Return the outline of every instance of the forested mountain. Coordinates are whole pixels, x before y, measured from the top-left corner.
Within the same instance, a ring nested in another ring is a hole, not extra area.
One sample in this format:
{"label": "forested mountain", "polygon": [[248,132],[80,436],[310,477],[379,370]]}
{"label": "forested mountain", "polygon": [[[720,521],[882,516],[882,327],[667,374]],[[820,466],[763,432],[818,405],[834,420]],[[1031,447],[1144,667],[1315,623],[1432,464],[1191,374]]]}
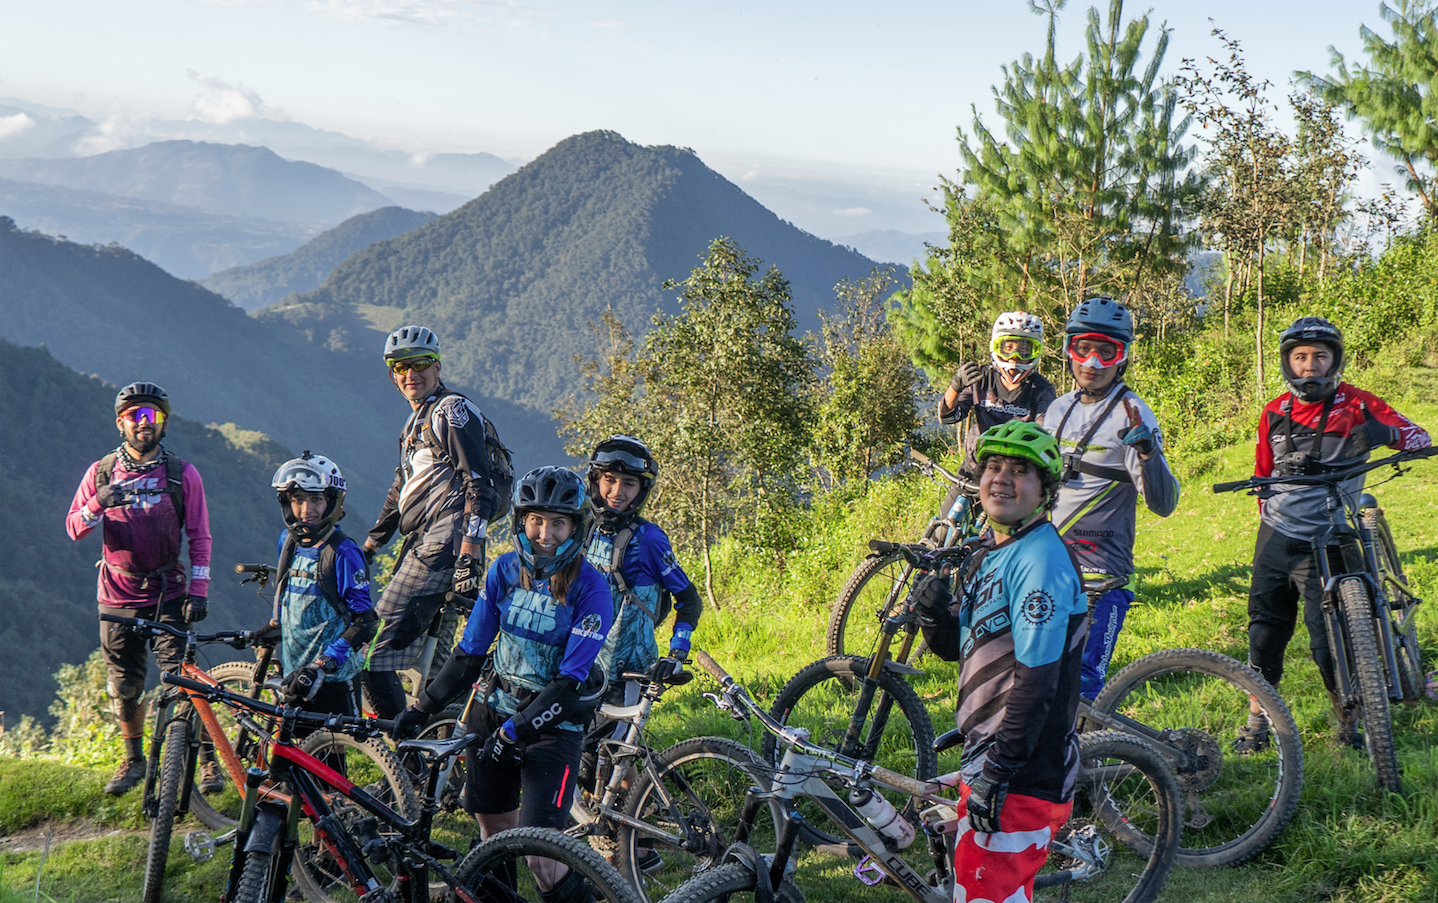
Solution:
{"label": "forested mountain", "polygon": [[833,305],[833,285],[844,277],[865,278],[876,263],[849,249],[835,246],[783,222],[684,148],[639,146],[612,132],[593,132],[566,139],[470,203],[410,233],[375,244],[336,267],[320,288],[256,314],[264,320],[284,319],[310,331],[318,341],[350,341],[366,321],[384,329],[409,320],[432,326],[444,341],[446,376],[544,413],[577,387],[576,354],[593,354],[596,342],[586,327],[610,307],[634,332],[645,332],[656,310],[675,311],[675,298],[659,288],[666,278],[684,279],[715,237],[731,236],[752,255],[778,266],[791,283],[801,328],[817,329],[817,309]]}
{"label": "forested mountain", "polygon": [[329,168],[282,158],[267,148],[179,140],[158,142],[143,147],[69,159],[25,159],[0,161],[0,175],[11,179],[62,186],[188,206],[221,213],[309,223],[334,224],[362,212],[390,205],[390,198]]}
{"label": "forested mountain", "polygon": [[323,233],[291,253],[273,257],[245,266],[221,271],[201,280],[202,285],[224,296],[246,310],[251,310],[276,302],[290,293],[308,291],[320,285],[328,273],[344,259],[378,241],[408,232],[436,218],[436,214],[391,206],[358,215]]}
{"label": "forested mountain", "polygon": [[242,265],[293,250],[318,233],[316,226],[220,213],[185,206],[59,186],[0,179],[0,214],[14,219],[20,227],[64,236],[83,244],[121,244],[180,278],[199,278],[220,270]]}
{"label": "forested mountain", "polygon": [[[64,523],[69,504],[88,465],[119,445],[120,437],[114,425],[113,403],[116,387],[62,366],[43,348],[21,347],[0,338],[0,417],[6,425],[0,432],[0,511],[4,511],[5,539],[0,545],[0,709],[12,724],[24,713],[42,717],[55,696],[54,671],[62,664],[83,661],[98,645],[95,561],[101,556],[99,531],[76,543],[68,539]],[[178,415],[167,426],[165,446],[195,465],[205,484],[213,538],[211,615],[204,625],[216,629],[256,627],[266,616],[268,607],[247,588],[241,590],[233,572],[235,562],[272,560],[281,523],[270,481],[274,469],[288,454],[273,442],[232,443],[220,431]],[[352,511],[346,527],[375,515],[375,507]]]}

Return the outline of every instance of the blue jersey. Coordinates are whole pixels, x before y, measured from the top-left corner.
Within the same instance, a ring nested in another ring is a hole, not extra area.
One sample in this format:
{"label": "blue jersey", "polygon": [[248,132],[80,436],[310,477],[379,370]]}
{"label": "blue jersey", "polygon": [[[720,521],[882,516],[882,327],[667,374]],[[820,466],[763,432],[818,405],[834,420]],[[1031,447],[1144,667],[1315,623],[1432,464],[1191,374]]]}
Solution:
{"label": "blue jersey", "polygon": [[[591,534],[586,553],[589,562],[607,577],[615,604],[614,624],[597,659],[611,680],[617,680],[623,671],[644,671],[659,658],[655,637],[657,621],[662,620],[661,601],[666,593],[671,596],[691,587],[691,581],[678,563],[667,536],[661,528],[646,521],[636,520],[623,554],[618,574],[613,573],[615,543],[619,536],[596,528]],[[682,613],[676,620],[676,634],[683,632],[683,648],[688,649],[688,635],[694,625],[683,621]]]}
{"label": "blue jersey", "polygon": [[[567,591],[562,605],[551,597],[548,580],[532,582],[528,591],[521,586],[519,557],[514,551],[500,556],[488,571],[483,589],[466,624],[457,648],[467,655],[484,655],[498,639],[493,659],[497,675],[513,689],[539,692],[561,674],[583,684],[612,624],[613,603],[606,580],[592,567],[582,560],[579,573]],[[505,716],[513,716],[521,707],[517,699],[503,687],[496,688],[486,702]],[[582,725],[564,722],[558,726],[567,730],[582,730]]]}
{"label": "blue jersey", "polygon": [[[309,665],[321,655],[327,655],[339,663],[338,672],[326,675],[326,682],[342,682],[351,679],[359,670],[362,659],[341,636],[348,628],[350,618],[335,608],[322,592],[319,573],[320,545],[306,547],[297,545],[284,584],[278,588],[276,617],[281,626],[280,661],[285,674]],[[373,609],[363,553],[353,540],[345,538],[337,548],[334,561],[336,589],[351,614]],[[289,534],[287,529],[280,534],[277,555],[282,555]]]}

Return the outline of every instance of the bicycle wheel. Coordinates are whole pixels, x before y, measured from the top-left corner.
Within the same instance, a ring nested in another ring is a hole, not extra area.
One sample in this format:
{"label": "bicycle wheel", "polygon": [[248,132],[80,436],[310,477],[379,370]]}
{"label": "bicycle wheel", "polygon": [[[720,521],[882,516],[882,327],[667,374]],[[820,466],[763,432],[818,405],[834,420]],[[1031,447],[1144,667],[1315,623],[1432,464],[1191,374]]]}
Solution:
{"label": "bicycle wheel", "polygon": [[173,828],[185,775],[185,767],[189,746],[191,725],[187,718],[177,717],[166,725],[157,788],[157,808],[155,817],[151,821],[150,840],[144,875],[142,898],[143,903],[160,903]]}
{"label": "bicycle wheel", "polygon": [[1403,701],[1415,702],[1420,699],[1425,687],[1427,670],[1424,665],[1413,614],[1418,602],[1408,586],[1388,524],[1380,509],[1368,509],[1362,515],[1362,520],[1374,539],[1374,557],[1378,570],[1378,581],[1389,618],[1391,619],[1395,658],[1398,666],[1397,683],[1403,693]]}
{"label": "bicycle wheel", "polygon": [[[882,673],[869,710],[865,716],[856,757],[922,780],[938,776],[938,758],[933,749],[934,731],[930,717],[916,692],[902,677],[886,670]],[[781,723],[807,728],[813,743],[831,750],[839,750],[858,702],[869,660],[855,656],[832,656],[807,665],[783,686],[769,713]],[[819,827],[828,818],[816,807],[804,802],[799,808],[807,817],[799,837],[810,846],[848,844],[847,837],[840,832],[830,833]],[[761,748],[764,761],[777,768],[782,754],[773,735],[765,733]],[[917,825],[917,815],[911,798],[889,791],[883,791],[900,811]]]}
{"label": "bicycle wheel", "polygon": [[[1049,858],[1036,880],[1034,900],[1063,898],[1078,901],[1144,903],[1155,900],[1162,890],[1175,863],[1182,827],[1181,787],[1163,756],[1146,741],[1120,731],[1102,731],[1080,735],[1080,769],[1072,814],[1051,844]],[[1135,841],[1148,841],[1141,852],[1129,844]]]}
{"label": "bicycle wheel", "polygon": [[[376,738],[360,741],[346,734],[319,731],[306,738],[300,748],[341,771],[350,780],[386,804],[405,820],[414,820],[419,815],[419,804],[409,777],[386,746]],[[337,862],[315,834],[312,820],[306,819],[300,822],[299,837],[292,869],[294,879],[306,899],[314,903],[347,903],[357,900]],[[326,796],[333,810],[348,831],[369,813],[335,791]],[[397,877],[387,865],[371,861],[370,865],[383,886],[395,885]],[[387,826],[380,824],[380,834],[387,833]]]}
{"label": "bicycle wheel", "polygon": [[456,876],[461,886],[481,901],[499,903],[542,902],[535,871],[546,866],[530,861],[530,857],[562,863],[582,882],[575,890],[573,899],[582,899],[586,889],[593,899],[607,903],[640,903],[635,892],[609,863],[582,841],[551,829],[531,827],[520,827],[495,834],[474,848],[457,867]]}
{"label": "bicycle wheel", "polygon": [[[666,903],[711,903],[715,901],[726,901],[736,896],[742,898],[753,897],[757,879],[755,873],[742,863],[730,862],[697,876],[680,887],[667,899]],[[782,903],[804,903],[804,897],[787,876],[774,891],[773,899]]]}
{"label": "bicycle wheel", "polygon": [[1367,586],[1361,578],[1349,577],[1340,581],[1338,588],[1348,640],[1348,652],[1351,659],[1350,671],[1357,685],[1361,707],[1365,745],[1376,772],[1379,787],[1394,793],[1401,793],[1401,778],[1394,742],[1387,684],[1374,629],[1374,610]]}
{"label": "bicycle wheel", "polygon": [[271,898],[270,892],[272,879],[279,877],[274,874],[274,866],[278,857],[278,843],[275,851],[269,854],[247,854],[237,887],[234,903],[267,903]]}
{"label": "bicycle wheel", "polygon": [[[1245,862],[1264,850],[1290,821],[1297,807],[1303,778],[1302,742],[1292,715],[1276,690],[1253,669],[1220,653],[1199,649],[1170,649],[1139,658],[1114,675],[1092,705],[1098,713],[1122,715],[1140,724],[1136,731],[1161,751],[1171,748],[1183,755],[1170,759],[1184,793],[1184,829],[1177,862],[1186,866],[1231,866]],[[1255,699],[1270,722],[1270,749],[1246,753],[1235,751],[1233,740],[1248,722],[1250,698]]]}
{"label": "bicycle wheel", "polygon": [[[228,830],[237,824],[242,801],[242,788],[237,788],[227,773],[225,784],[220,790],[206,794],[196,785],[191,793],[190,810],[200,822],[212,830]],[[242,729],[227,706],[217,704],[212,707],[225,735],[240,761],[242,771],[259,764],[260,743],[249,731]],[[208,674],[227,690],[248,696],[252,690],[255,662],[234,661],[221,664],[207,670]],[[271,703],[278,702],[271,691],[263,690],[259,698]],[[256,720],[263,719],[256,713]]]}
{"label": "bicycle wheel", "polygon": [[[717,866],[734,835],[750,787],[769,788],[769,769],[748,747],[726,738],[706,737],[686,740],[652,757],[652,771],[645,769],[629,792],[624,814],[686,841],[678,845],[651,837],[629,825],[617,825],[616,863],[623,878],[637,890],[642,902],[659,901],[701,872]],[[767,817],[761,808],[750,836],[751,844],[772,849],[781,808],[776,802],[769,803]]]}
{"label": "bicycle wheel", "polygon": [[[826,655],[870,655],[874,650],[883,620],[894,612],[907,598],[914,571],[899,552],[870,554],[855,568],[840,591],[831,610],[826,639]],[[917,661],[927,649],[921,637],[917,639],[909,658],[910,663]]]}

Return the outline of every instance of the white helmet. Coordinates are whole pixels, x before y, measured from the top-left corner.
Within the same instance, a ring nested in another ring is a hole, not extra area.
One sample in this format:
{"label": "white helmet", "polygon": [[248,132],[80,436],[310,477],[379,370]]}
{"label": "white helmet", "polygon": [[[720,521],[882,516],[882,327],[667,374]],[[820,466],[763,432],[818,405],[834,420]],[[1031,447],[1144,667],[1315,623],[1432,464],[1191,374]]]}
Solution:
{"label": "white helmet", "polygon": [[[991,332],[991,359],[994,366],[1011,376],[1025,374],[1037,366],[1042,351],[1044,332],[1042,321],[1038,317],[1023,311],[1012,311],[1001,314],[994,323]],[[1027,348],[1017,354],[1000,352],[1004,339],[1027,339]]]}
{"label": "white helmet", "polygon": [[[301,457],[290,460],[279,466],[272,479],[272,487],[276,490],[285,523],[299,538],[306,539],[319,536],[344,516],[343,505],[346,483],[339,468],[330,460],[306,450]],[[289,499],[290,492],[296,489],[306,492],[323,492],[329,502],[324,516],[318,524],[301,524],[293,513]]]}
{"label": "white helmet", "polygon": [[384,348],[384,357],[386,361],[432,354],[437,360],[441,354],[438,339],[430,329],[419,326],[406,326],[394,331],[387,337]]}

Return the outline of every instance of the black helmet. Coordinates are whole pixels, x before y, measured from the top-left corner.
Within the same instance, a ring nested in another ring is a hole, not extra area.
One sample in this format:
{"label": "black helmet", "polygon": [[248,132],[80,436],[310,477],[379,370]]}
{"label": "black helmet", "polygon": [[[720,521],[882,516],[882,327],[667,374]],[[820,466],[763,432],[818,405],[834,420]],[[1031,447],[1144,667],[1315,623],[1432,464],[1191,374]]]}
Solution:
{"label": "black helmet", "polygon": [[[512,526],[516,550],[524,567],[537,579],[546,579],[561,570],[580,554],[587,540],[592,518],[583,480],[574,471],[559,467],[547,466],[530,471],[515,484],[513,492]],[[539,511],[569,515],[575,520],[575,528],[568,539],[558,547],[553,555],[539,555],[528,538],[523,525],[525,516],[532,511]]]}
{"label": "black helmet", "polygon": [[[1283,377],[1293,395],[1301,401],[1308,403],[1320,401],[1333,393],[1341,382],[1345,361],[1343,337],[1340,328],[1323,317],[1308,316],[1299,318],[1280,335],[1280,366]],[[1333,353],[1334,361],[1327,374],[1320,378],[1298,379],[1289,365],[1289,353],[1297,346],[1314,344],[1327,346]]]}
{"label": "black helmet", "polygon": [[163,388],[155,384],[147,382],[134,382],[119,390],[116,396],[114,405],[116,417],[127,408],[147,403],[159,409],[168,417],[171,413],[168,396]]}
{"label": "black helmet", "polygon": [[[285,524],[300,540],[309,540],[321,536],[344,516],[343,503],[346,485],[340,469],[328,459],[305,450],[300,457],[287,461],[278,468],[272,479],[272,486],[276,491]],[[302,523],[294,516],[289,497],[294,488],[309,492],[323,492],[329,502],[321,522],[314,524]]]}
{"label": "black helmet", "polygon": [[[623,435],[616,435],[599,443],[589,458],[587,474],[588,498],[601,527],[609,532],[619,529],[639,514],[658,474],[657,463],[647,447],[638,439]],[[620,513],[610,511],[598,488],[598,475],[605,472],[626,474],[638,478],[641,485],[640,491],[627,511]]]}

